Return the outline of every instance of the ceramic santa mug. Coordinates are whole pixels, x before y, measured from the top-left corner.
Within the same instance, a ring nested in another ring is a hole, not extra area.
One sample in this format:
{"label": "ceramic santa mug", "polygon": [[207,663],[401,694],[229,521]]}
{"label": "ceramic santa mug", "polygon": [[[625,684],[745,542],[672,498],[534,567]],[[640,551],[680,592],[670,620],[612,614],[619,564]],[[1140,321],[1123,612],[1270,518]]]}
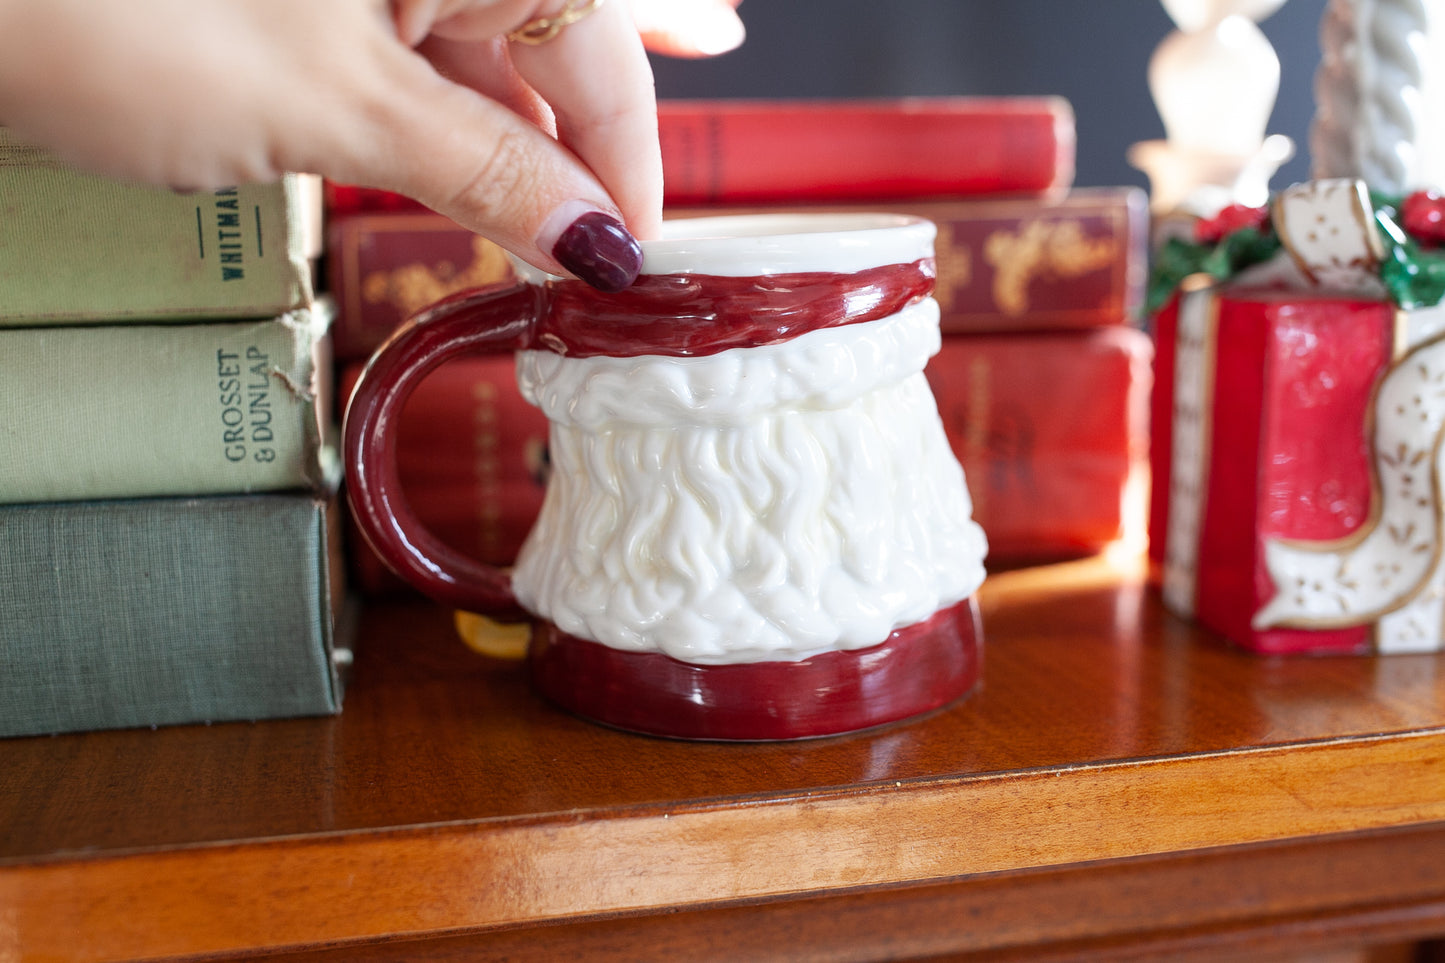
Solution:
{"label": "ceramic santa mug", "polygon": [[[518,263],[519,283],[461,293],[422,311],[378,350],[357,385],[345,419],[345,454],[350,502],[364,537],[395,572],[446,606],[534,623],[528,657],[532,681],[544,696],[579,715],[625,729],[681,738],[754,740],[812,737],[862,729],[932,710],[967,692],[977,679],[981,636],[973,594],[982,582],[985,542],[922,369],[940,345],[931,221],[898,215],[811,213],[714,217],[669,221],[660,240],[645,242],[642,274],[631,288],[609,295]],[[409,394],[429,372],[452,355],[515,351],[520,391],[548,416],[551,471],[541,513],[510,572],[481,564],[445,546],[419,524],[398,481],[394,424]]]}

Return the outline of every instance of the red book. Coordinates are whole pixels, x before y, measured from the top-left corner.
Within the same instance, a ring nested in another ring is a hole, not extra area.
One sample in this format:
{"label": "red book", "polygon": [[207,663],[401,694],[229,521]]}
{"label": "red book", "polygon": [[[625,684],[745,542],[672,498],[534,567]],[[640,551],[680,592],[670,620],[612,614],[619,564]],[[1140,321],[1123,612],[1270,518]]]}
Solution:
{"label": "red book", "polygon": [[1022,335],[949,335],[926,369],[950,443],[964,468],[974,504],[974,516],[989,538],[989,564],[1031,561],[1093,553],[1119,541],[1143,542],[1147,495],[1148,425],[1152,346],[1149,336],[1134,328],[1118,326],[1093,330]]}
{"label": "red book", "polygon": [[[921,97],[844,100],[662,100],[658,112],[667,204],[682,205],[1044,193],[1064,191],[1072,184],[1076,151],[1075,120],[1071,104],[1062,97],[1018,96],[1010,97]],[[332,216],[389,210],[424,210],[418,203],[383,190],[328,183],[325,197]]]}
{"label": "red book", "polygon": [[1048,192],[1064,190],[1072,184],[1076,142],[1072,106],[1061,97],[946,97],[843,100],[672,100],[658,103],[667,204],[786,202]]}
{"label": "red book", "polygon": [[[946,333],[1072,329],[1124,323],[1136,317],[1142,301],[1147,265],[1147,198],[1140,188],[1083,188],[1058,197],[889,202],[826,206],[810,210],[883,209],[927,217],[937,224],[938,283],[934,294],[942,309],[941,326]],[[333,332],[338,358],[367,356],[405,317],[447,293],[511,277],[501,249],[438,214],[394,211],[335,218],[329,226],[328,280],[340,310]],[[672,209],[670,218],[777,208],[747,207]]]}
{"label": "red book", "polygon": [[323,201],[327,214],[331,216],[344,216],[354,213],[390,211],[420,212],[430,210],[419,202],[403,195],[380,189],[341,184],[327,180],[323,185]]}

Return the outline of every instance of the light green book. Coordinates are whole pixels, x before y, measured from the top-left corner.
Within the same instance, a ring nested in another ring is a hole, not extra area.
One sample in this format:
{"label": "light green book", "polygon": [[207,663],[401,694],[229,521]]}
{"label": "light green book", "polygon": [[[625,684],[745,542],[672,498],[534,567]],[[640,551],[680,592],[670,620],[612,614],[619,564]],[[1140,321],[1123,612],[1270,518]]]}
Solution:
{"label": "light green book", "polygon": [[321,250],[321,184],[316,176],[287,174],[279,182],[188,194],[132,184],[69,169],[44,150],[21,143],[0,127],[0,326],[70,322],[260,317],[277,315],[307,304],[314,296],[314,260]]}
{"label": "light green book", "polygon": [[0,506],[0,715],[0,737],[82,730],[332,714],[340,710],[345,667],[350,663],[350,633],[334,495],[270,494],[200,498],[115,500]]}
{"label": "light green book", "polygon": [[179,324],[134,324],[0,329],[0,503],[327,488],[339,476],[330,354],[331,302],[322,302],[266,320]]}

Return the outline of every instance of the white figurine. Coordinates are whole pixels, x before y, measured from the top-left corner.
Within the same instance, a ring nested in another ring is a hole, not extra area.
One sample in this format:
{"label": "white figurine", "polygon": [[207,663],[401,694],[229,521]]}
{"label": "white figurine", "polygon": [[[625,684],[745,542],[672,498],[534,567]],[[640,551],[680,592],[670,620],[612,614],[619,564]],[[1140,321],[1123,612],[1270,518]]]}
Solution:
{"label": "white figurine", "polygon": [[1178,28],[1156,47],[1149,66],[1149,87],[1165,126],[1166,139],[1136,143],[1129,152],[1129,160],[1151,177],[1151,207],[1159,214],[1181,211],[1208,217],[1230,203],[1258,206],[1267,201],[1269,178],[1294,152],[1288,137],[1264,135],[1279,87],[1279,58],[1255,22],[1272,14],[1285,0],[1161,0]]}
{"label": "white figurine", "polygon": [[1330,0],[1321,24],[1321,63],[1316,75],[1316,111],[1310,137],[1312,176],[1319,178],[1351,177],[1364,179],[1373,190],[1399,194],[1445,186],[1445,32],[1445,0]]}

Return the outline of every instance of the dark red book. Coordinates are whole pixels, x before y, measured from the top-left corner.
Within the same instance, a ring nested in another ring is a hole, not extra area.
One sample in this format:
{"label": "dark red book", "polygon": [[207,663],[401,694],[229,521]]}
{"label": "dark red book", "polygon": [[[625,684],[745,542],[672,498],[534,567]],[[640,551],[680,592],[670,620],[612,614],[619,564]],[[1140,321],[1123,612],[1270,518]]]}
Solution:
{"label": "dark red book", "polygon": [[941,329],[946,333],[1010,332],[1084,328],[1133,322],[1141,313],[1148,271],[1149,214],[1147,193],[1136,187],[1081,188],[1053,197],[1028,197],[875,201],[845,204],[678,207],[668,209],[669,219],[786,210],[847,211],[879,210],[921,216],[936,223],[937,282],[934,294],[941,307]]}
{"label": "dark red book", "polygon": [[[1141,189],[1121,187],[1080,189],[1058,197],[889,202],[826,206],[815,209],[882,209],[925,216],[937,224],[938,299],[942,310],[941,327],[948,333],[1086,328],[1130,322],[1140,311],[1147,268],[1148,200]],[[404,318],[444,294],[511,276],[501,249],[438,214],[391,211],[333,219],[329,229],[328,279],[340,309],[333,336],[339,358],[353,358],[368,355]],[[669,217],[778,209],[776,207],[672,208]]]}
{"label": "dark red book", "polygon": [[954,335],[945,337],[942,349],[926,369],[950,443],[964,468],[974,504],[974,516],[988,536],[990,564],[1091,554],[1121,540],[1142,543],[1146,523],[1148,431],[1152,344],[1148,336],[1135,328],[1117,326],[1084,331],[1005,335]]}
{"label": "dark red book", "polygon": [[658,103],[666,204],[748,203],[989,195],[1062,191],[1072,184],[1076,146],[1074,114],[1068,101],[1060,97],[936,97],[842,100],[669,100]]}
{"label": "dark red book", "polygon": [[1084,328],[1134,322],[1142,309],[1148,266],[1149,215],[1147,193],[1134,187],[1082,188],[1054,198],[915,202],[889,205],[890,210],[927,217],[939,227],[935,247],[939,275],[935,295],[941,306],[941,329],[946,333],[1013,332]]}
{"label": "dark red book", "polygon": [[328,225],[326,272],[328,287],[337,303],[337,318],[332,328],[335,356],[342,361],[367,357],[405,318],[442,297],[461,290],[509,279],[513,273],[501,248],[443,216],[429,211],[391,210],[333,218]]}
{"label": "dark red book", "polygon": [[344,216],[354,213],[372,213],[384,211],[396,211],[417,212],[430,210],[419,202],[400,194],[380,189],[342,184],[327,180],[323,186],[323,201],[326,212],[331,216]]}

